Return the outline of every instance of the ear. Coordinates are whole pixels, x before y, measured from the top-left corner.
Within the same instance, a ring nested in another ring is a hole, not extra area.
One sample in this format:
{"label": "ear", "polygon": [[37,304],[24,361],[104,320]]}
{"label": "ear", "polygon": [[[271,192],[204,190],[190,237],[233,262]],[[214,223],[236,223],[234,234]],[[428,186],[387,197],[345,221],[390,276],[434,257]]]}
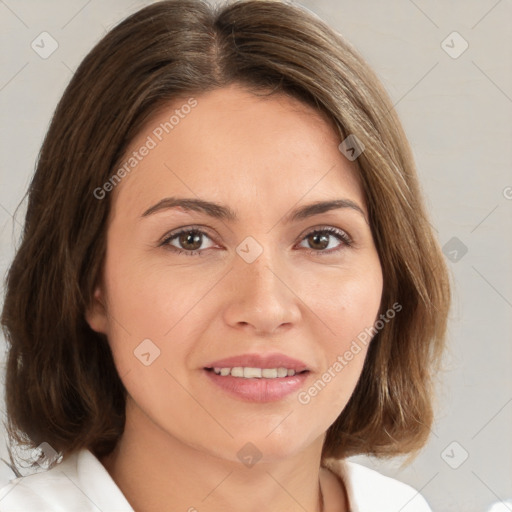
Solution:
{"label": "ear", "polygon": [[108,329],[108,319],[103,292],[103,291],[99,285],[94,292],[92,303],[90,304],[85,313],[85,318],[92,330],[107,335]]}

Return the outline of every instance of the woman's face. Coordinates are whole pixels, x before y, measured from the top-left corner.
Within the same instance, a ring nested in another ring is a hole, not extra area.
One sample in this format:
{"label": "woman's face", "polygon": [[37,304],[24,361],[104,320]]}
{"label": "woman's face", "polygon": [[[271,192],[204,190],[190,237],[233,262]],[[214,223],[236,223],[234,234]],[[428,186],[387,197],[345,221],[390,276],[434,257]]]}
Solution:
{"label": "woman's face", "polygon": [[[238,460],[238,451],[250,441],[267,462],[299,453],[314,442],[321,444],[325,432],[345,407],[360,376],[368,346],[354,340],[376,321],[383,287],[381,266],[371,233],[364,197],[355,166],[337,148],[341,141],[329,124],[313,109],[285,96],[258,97],[234,85],[176,103],[152,119],[130,146],[122,179],[113,188],[103,280],[94,297],[107,308],[91,307],[86,316],[92,328],[107,335],[119,374],[128,393],[127,421],[136,421],[141,434],[150,423],[181,443],[227,460]],[[203,208],[166,207],[165,198],[199,200],[220,205]],[[341,201],[339,208],[308,210],[301,216],[293,213],[315,202]]]}

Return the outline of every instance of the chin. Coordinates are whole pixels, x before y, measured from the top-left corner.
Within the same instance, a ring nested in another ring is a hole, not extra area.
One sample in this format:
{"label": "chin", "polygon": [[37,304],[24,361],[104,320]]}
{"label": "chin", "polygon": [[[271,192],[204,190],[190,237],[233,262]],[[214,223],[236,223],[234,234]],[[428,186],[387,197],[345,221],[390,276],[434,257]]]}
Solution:
{"label": "chin", "polygon": [[241,462],[249,466],[257,460],[258,463],[267,463],[269,464],[292,459],[312,445],[315,441],[308,438],[307,434],[300,438],[297,437],[297,432],[294,433],[295,437],[288,436],[284,432],[278,437],[273,437],[268,435],[268,430],[258,435],[238,437],[230,443],[234,448],[228,452],[224,454],[226,458],[234,462]]}

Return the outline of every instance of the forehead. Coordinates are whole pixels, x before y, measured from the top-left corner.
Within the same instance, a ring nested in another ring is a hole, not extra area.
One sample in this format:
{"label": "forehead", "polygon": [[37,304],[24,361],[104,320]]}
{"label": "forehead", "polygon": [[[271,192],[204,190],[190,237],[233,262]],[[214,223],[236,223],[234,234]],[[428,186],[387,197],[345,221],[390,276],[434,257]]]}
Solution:
{"label": "forehead", "polygon": [[258,96],[237,86],[231,86],[192,97],[184,97],[167,105],[151,118],[131,143],[122,162],[137,163],[114,189],[116,208],[135,210],[140,214],[149,206],[166,195],[181,195],[202,197],[223,202],[228,200],[256,207],[281,203],[287,198],[292,202],[332,198],[341,194],[364,204],[356,163],[347,160],[339,151],[340,136],[324,115],[294,98],[279,94],[268,96]]}

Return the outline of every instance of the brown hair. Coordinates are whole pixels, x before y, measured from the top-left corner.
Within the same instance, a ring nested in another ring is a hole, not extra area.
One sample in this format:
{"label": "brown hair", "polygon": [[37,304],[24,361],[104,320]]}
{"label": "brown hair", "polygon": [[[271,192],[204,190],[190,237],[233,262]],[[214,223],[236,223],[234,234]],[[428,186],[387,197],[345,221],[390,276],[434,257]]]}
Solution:
{"label": "brown hair", "polygon": [[29,200],[22,240],[7,277],[5,301],[1,321],[9,347],[6,374],[6,400],[9,438],[30,449],[45,441],[64,455],[86,447],[98,457],[111,453],[124,429],[126,391],[117,373],[106,337],[92,330],[83,317],[102,272],[111,196],[99,201],[92,192],[108,181],[131,141],[152,115],[172,100],[237,83],[256,93],[282,92],[299,99],[329,117],[342,139],[354,133],[366,148],[357,161],[367,201],[370,224],[382,266],[384,285],[380,314],[399,303],[404,309],[372,339],[359,383],[346,407],[328,431],[322,454],[324,459],[363,453],[384,456],[413,453],[425,444],[433,420],[432,377],[442,354],[450,300],[449,274],[426,214],[411,151],[390,99],[372,70],[346,41],[319,19],[297,6],[274,0],[246,0],[213,8],[202,0],[173,0],[157,2],[134,13],[109,32],[82,61],[58,105],[39,155],[37,169],[28,190]]}

